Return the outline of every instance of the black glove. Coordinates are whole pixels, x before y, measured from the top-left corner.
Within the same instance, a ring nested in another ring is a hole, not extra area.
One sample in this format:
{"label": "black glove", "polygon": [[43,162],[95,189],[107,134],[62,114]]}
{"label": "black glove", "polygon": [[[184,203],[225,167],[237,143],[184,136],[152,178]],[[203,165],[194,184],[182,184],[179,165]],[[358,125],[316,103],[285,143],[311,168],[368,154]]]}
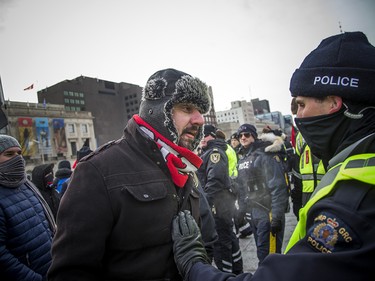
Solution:
{"label": "black glove", "polygon": [[271,233],[274,235],[282,230],[282,224],[280,220],[272,220],[271,223]]}
{"label": "black glove", "polygon": [[174,258],[178,269],[180,273],[183,277],[187,277],[191,268],[193,264],[199,261],[206,263],[210,263],[205,249],[202,240],[200,231],[194,219],[191,215],[189,211],[185,210],[184,212],[179,212],[178,216],[173,220],[172,238],[174,242],[173,248],[174,252]]}

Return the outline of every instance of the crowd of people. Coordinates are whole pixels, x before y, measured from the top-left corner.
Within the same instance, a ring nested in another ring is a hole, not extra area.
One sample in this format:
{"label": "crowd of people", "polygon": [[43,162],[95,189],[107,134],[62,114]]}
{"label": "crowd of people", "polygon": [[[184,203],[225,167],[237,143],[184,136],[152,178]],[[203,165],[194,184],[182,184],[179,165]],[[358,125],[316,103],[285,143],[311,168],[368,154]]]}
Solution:
{"label": "crowd of people", "polygon": [[[241,124],[228,138],[222,130],[211,124],[204,124],[204,115],[209,111],[211,103],[207,85],[198,78],[172,68],[160,70],[150,76],[144,88],[139,112],[129,120],[120,139],[111,141],[92,151],[87,140],[77,155],[77,160],[73,165],[67,160],[60,161],[55,172],[52,163],[37,165],[32,172],[31,179],[27,178],[21,146],[15,137],[0,134],[0,280],[228,280],[313,280],[317,279],[370,280],[375,273],[371,263],[374,259],[375,208],[373,203],[375,199],[375,94],[375,49],[362,32],[347,32],[326,38],[307,56],[291,77],[292,112],[295,116],[294,134],[288,138],[281,130],[268,127],[258,130],[255,124]],[[258,267],[255,273],[245,272],[239,240],[254,235]],[[289,211],[289,198],[298,223],[283,254],[285,213]]]}

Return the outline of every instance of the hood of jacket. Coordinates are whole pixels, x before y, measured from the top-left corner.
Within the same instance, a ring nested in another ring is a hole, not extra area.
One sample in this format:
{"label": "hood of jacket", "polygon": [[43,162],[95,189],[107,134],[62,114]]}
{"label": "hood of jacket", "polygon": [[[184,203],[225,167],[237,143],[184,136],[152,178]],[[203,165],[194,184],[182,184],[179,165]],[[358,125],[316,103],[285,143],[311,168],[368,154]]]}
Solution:
{"label": "hood of jacket", "polygon": [[33,169],[32,174],[32,181],[35,185],[37,187],[40,189],[46,189],[47,187],[45,186],[44,179],[47,174],[54,171],[53,170],[54,164],[44,164],[37,166]]}

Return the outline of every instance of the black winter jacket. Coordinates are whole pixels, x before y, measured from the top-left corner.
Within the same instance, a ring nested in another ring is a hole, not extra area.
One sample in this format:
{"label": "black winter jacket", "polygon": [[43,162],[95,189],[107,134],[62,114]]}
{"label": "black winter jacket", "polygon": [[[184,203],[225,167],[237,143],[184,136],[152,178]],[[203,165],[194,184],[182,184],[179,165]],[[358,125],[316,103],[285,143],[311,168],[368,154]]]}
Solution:
{"label": "black winter jacket", "polygon": [[207,142],[207,146],[203,149],[203,153],[201,156],[203,163],[197,172],[198,177],[201,184],[205,192],[209,197],[216,193],[223,190],[229,190],[232,186],[228,171],[228,159],[225,150],[227,149],[227,145],[224,140],[218,139],[214,139]]}
{"label": "black winter jacket", "polygon": [[243,204],[247,204],[252,208],[257,208],[268,212],[272,211],[272,218],[280,221],[287,209],[289,196],[283,163],[279,154],[274,152],[264,152],[265,147],[270,145],[272,143],[256,140],[248,149],[243,152],[238,162],[238,177],[237,179],[240,187],[239,200],[240,210]]}
{"label": "black winter jacket", "polygon": [[175,265],[172,249],[171,228],[173,219],[182,208],[184,192],[191,189],[185,209],[189,209],[197,221],[199,221],[199,195],[197,190],[198,182],[196,177],[190,176],[184,188],[175,187],[161,152],[154,141],[145,136],[132,118],[125,129],[123,138],[105,145],[80,161],[73,173],[67,190],[62,198],[57,222],[58,228],[53,244],[52,251],[53,260],[48,276],[50,281],[63,280],[182,280]]}
{"label": "black winter jacket", "polygon": [[32,181],[34,184],[38,189],[49,206],[52,212],[55,219],[56,219],[60,201],[60,196],[56,189],[54,185],[48,186],[45,183],[44,177],[48,174],[48,173],[53,172],[53,164],[42,164],[35,167],[32,172]]}

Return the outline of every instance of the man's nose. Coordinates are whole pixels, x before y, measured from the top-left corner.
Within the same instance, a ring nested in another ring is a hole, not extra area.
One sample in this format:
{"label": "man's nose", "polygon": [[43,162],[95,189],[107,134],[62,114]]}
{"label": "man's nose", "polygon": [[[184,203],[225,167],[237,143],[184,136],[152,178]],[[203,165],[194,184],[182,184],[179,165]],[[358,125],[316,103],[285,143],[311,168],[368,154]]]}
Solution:
{"label": "man's nose", "polygon": [[192,114],[191,119],[191,123],[196,125],[203,126],[204,122],[204,118],[202,114],[197,110],[195,109]]}

